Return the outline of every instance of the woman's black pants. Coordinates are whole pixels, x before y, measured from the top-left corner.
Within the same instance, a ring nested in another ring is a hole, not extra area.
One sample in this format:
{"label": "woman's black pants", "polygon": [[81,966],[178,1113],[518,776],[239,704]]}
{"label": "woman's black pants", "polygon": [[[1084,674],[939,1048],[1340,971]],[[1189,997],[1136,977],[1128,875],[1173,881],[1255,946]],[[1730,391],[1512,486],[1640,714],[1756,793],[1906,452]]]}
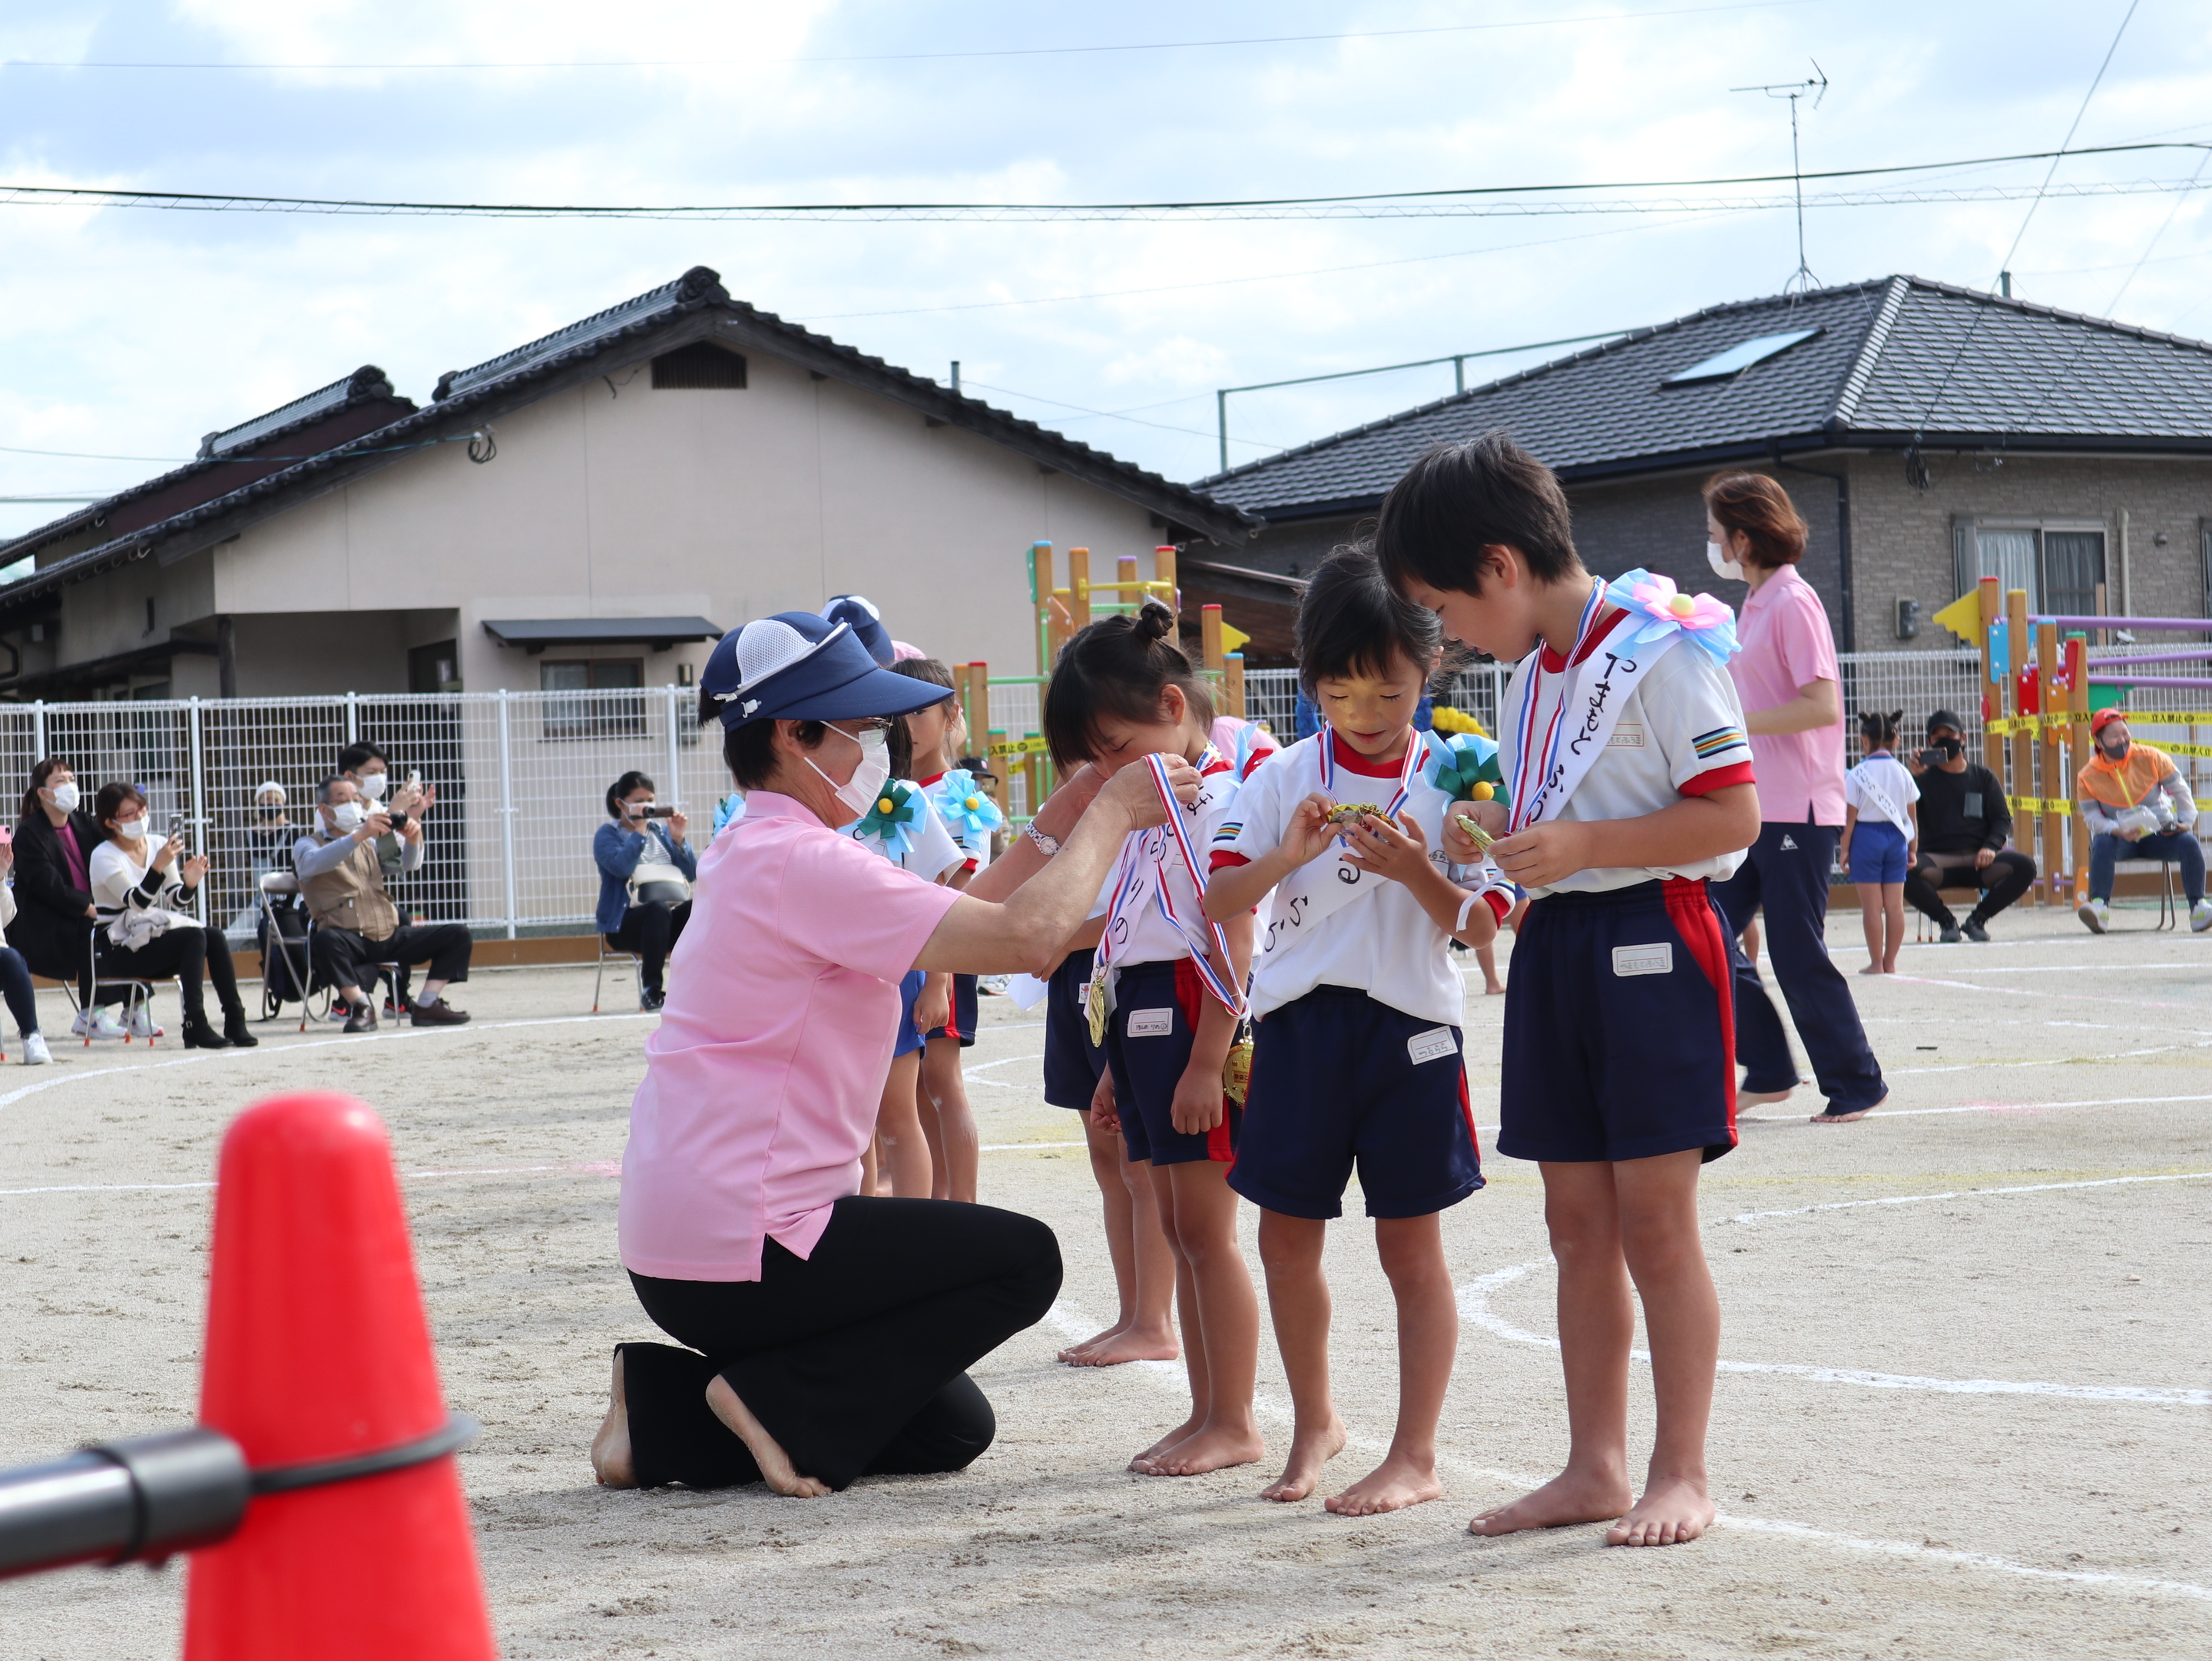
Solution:
{"label": "woman's black pants", "polygon": [[244,1019],[227,939],[218,928],[173,927],[133,951],[103,943],[99,962],[100,973],[151,980],[174,975],[179,980],[181,1006],[187,1019],[205,1021],[204,978],[213,983],[225,1018]]}
{"label": "woman's black pants", "polygon": [[689,1349],[637,1342],[621,1346],[629,1431],[640,1487],[679,1482],[700,1489],[762,1480],[746,1446],[712,1414],[703,1392],[718,1372],[802,1472],[840,1490],[862,1475],[935,1473],[962,1469],[986,1451],[996,1431],[992,1408],[965,1369],[1045,1315],[1061,1284],[1061,1258],[1054,1232],[1040,1220],[997,1208],[937,1200],[848,1197],[836,1202],[830,1220],[808,1259],[767,1240],[758,1282],[690,1281],[630,1276],[647,1315]]}
{"label": "woman's black pants", "polygon": [[666,958],[688,922],[692,905],[687,901],[673,907],[665,902],[645,902],[630,904],[618,929],[605,936],[611,950],[635,952],[641,959],[640,978],[642,988],[658,992],[663,989],[663,969]]}
{"label": "woman's black pants", "polygon": [[27,1035],[40,1031],[31,970],[19,951],[0,945],[0,994],[4,994],[5,1003],[20,1031]]}

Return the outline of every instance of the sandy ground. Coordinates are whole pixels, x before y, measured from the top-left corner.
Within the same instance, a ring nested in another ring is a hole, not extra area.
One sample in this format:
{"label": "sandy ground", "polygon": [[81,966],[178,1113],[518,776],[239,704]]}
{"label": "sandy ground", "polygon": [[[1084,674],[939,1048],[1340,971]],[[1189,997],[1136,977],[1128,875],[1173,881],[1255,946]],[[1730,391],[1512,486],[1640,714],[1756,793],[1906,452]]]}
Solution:
{"label": "sandy ground", "polygon": [[[186,1422],[193,1411],[213,1153],[228,1116],[275,1089],[334,1085],[374,1102],[393,1128],[449,1399],[487,1427],[462,1463],[507,1656],[932,1655],[2136,1656],[2212,1650],[2212,1569],[2206,1546],[2212,1351],[2212,939],[2156,934],[2136,911],[2095,940],[2063,914],[2012,914],[1991,946],[1908,947],[1902,977],[1852,982],[1895,1089],[1886,1110],[1853,1128],[1807,1126],[1808,1098],[1747,1123],[1741,1148],[1705,1172],[1706,1233],[1727,1318],[1711,1456],[1722,1525],[1685,1548],[1607,1551],[1591,1527],[1484,1542],[1462,1532],[1468,1515],[1554,1469],[1565,1445],[1548,1262],[1534,1169],[1490,1158],[1490,1186],[1445,1219],[1466,1319],[1444,1432],[1446,1499],[1386,1518],[1353,1522],[1257,1499],[1273,1463],[1198,1479],[1140,1479],[1121,1467],[1181,1413],[1176,1368],[1064,1369],[1053,1349],[1110,1317],[1114,1291],[1073,1118],[1041,1102],[1036,1023],[990,998],[969,1066],[986,1146],[984,1197],[1050,1220],[1068,1259],[1062,1305],[977,1368],[1000,1414],[999,1445],[957,1477],[869,1481],[834,1499],[596,1489],[585,1459],[615,1342],[651,1336],[613,1260],[616,1168],[647,1018],[588,1015],[589,973],[543,970],[482,976],[465,990],[472,1028],[356,1040],[272,1029],[252,1056],[70,1048],[51,1070],[0,1070],[0,1461]],[[0,1588],[6,1655],[110,1660],[175,1653],[182,1575],[79,1570]],[[1395,1386],[1390,1306],[1363,1222],[1332,1231],[1338,1390],[1356,1441],[1332,1471],[1341,1487],[1387,1439]],[[1492,1122],[1500,1003],[1474,995],[1467,1014],[1478,1118]],[[1270,1438],[1287,1445],[1285,1394],[1268,1344],[1261,1384]],[[1860,964],[1856,916],[1838,915],[1830,934],[1841,964]],[[1637,1436],[1649,1436],[1648,1378],[1638,1370]]]}

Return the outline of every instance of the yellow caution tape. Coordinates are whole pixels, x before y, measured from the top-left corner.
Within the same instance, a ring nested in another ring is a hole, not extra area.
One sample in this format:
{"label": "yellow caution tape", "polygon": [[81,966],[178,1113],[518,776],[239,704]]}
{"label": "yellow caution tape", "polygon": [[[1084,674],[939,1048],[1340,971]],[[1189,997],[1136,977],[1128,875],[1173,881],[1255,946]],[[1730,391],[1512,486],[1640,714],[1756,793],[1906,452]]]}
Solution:
{"label": "yellow caution tape", "polygon": [[2149,711],[2142,713],[2123,712],[2130,727],[2164,727],[2203,726],[2212,726],[2212,713]]}
{"label": "yellow caution tape", "polygon": [[2014,812],[2031,815],[2049,814],[2070,817],[2075,806],[2071,800],[2008,796],[2006,800]]}
{"label": "yellow caution tape", "polygon": [[1048,753],[1048,739],[1040,735],[1019,739],[994,742],[987,745],[987,753],[992,757]]}

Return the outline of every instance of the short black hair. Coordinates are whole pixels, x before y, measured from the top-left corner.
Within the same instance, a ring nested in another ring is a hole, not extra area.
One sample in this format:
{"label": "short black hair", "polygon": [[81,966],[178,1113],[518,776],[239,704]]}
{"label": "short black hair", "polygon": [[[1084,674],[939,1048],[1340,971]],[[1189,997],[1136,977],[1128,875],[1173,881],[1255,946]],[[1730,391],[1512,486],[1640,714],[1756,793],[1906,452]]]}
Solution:
{"label": "short black hair", "polygon": [[1472,441],[1433,446],[1390,489],[1381,505],[1374,541],[1384,575],[1401,589],[1410,577],[1435,590],[1480,593],[1485,548],[1504,545],[1519,551],[1537,582],[1553,583],[1573,575],[1581,565],[1571,539],[1570,506],[1553,472],[1500,429]]}
{"label": "short black hair", "polygon": [[1296,622],[1296,647],[1301,684],[1309,697],[1316,697],[1319,680],[1355,675],[1387,676],[1399,657],[1426,679],[1438,661],[1443,632],[1436,613],[1397,593],[1385,576],[1370,543],[1337,548],[1316,569],[1301,599]]}
{"label": "short black hair", "polygon": [[[771,720],[757,720],[726,730],[723,747],[724,758],[737,785],[745,790],[765,788],[775,775],[778,764],[773,741],[776,722]],[[827,732],[827,724],[815,720],[798,722],[797,740],[805,749],[818,747]]]}
{"label": "short black hair", "polygon": [[355,773],[371,758],[384,762],[388,771],[391,764],[389,756],[382,746],[373,742],[363,741],[348,745],[338,752],[337,765],[339,773]]}
{"label": "short black hair", "polygon": [[1212,698],[1186,654],[1175,642],[1176,613],[1159,599],[1146,598],[1137,614],[1111,615],[1087,624],[1064,645],[1042,699],[1042,727],[1055,765],[1065,772],[1084,765],[1100,746],[1097,723],[1104,716],[1138,724],[1159,721],[1162,698],[1168,685],[1178,686],[1201,726],[1210,728],[1215,716]]}
{"label": "short black hair", "polygon": [[[893,778],[909,779],[915,775],[913,736],[905,715],[892,719],[887,736],[887,748]],[[900,660],[889,666],[891,672],[945,689],[949,694],[956,691],[951,669],[939,660],[926,656]]]}
{"label": "short black hair", "polygon": [[649,791],[657,791],[657,786],[650,776],[637,770],[630,770],[620,776],[608,788],[605,798],[609,817],[617,819],[623,818],[619,806],[633,790],[642,788]]}

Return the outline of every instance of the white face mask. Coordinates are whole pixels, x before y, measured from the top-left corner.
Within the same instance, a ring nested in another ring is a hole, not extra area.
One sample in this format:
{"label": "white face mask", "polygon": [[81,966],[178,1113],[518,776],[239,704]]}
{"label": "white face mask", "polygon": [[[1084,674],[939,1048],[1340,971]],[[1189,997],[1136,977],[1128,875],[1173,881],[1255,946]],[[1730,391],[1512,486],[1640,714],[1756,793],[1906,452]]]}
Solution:
{"label": "white face mask", "polygon": [[1727,557],[1722,543],[1709,541],[1706,549],[1709,565],[1716,575],[1726,580],[1741,581],[1746,580],[1742,568],[1740,563]]}
{"label": "white face mask", "polygon": [[330,810],[333,824],[340,834],[349,834],[360,828],[368,815],[366,810],[360,801],[349,800],[337,805]]}
{"label": "white face mask", "polygon": [[385,798],[388,786],[387,775],[381,773],[360,776],[357,782],[362,794],[372,802],[381,802]]}
{"label": "white face mask", "polygon": [[832,786],[837,799],[856,818],[870,812],[890,776],[887,740],[883,733],[872,729],[858,738],[833,727],[841,735],[859,745],[862,757],[849,782],[840,786],[808,757],[806,764]]}
{"label": "white face mask", "polygon": [[66,813],[72,812],[78,807],[81,798],[78,788],[72,781],[52,788],[52,799],[55,806]]}
{"label": "white face mask", "polygon": [[148,832],[149,820],[143,814],[135,819],[114,822],[114,828],[121,836],[132,840],[143,839]]}

